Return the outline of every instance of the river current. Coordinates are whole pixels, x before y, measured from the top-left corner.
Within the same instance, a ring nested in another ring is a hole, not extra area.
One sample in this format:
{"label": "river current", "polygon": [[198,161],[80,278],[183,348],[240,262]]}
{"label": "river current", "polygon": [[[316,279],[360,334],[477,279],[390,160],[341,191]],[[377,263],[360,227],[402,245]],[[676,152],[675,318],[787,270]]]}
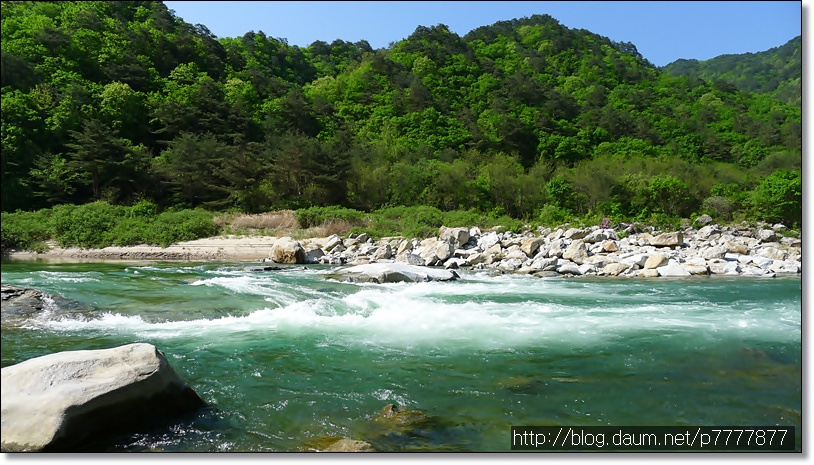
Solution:
{"label": "river current", "polygon": [[[4,324],[2,331],[2,367],[56,351],[106,348],[134,342],[149,342],[163,351],[178,374],[210,405],[196,414],[167,426],[88,446],[89,451],[302,451],[318,449],[341,437],[364,440],[383,451],[509,451],[511,425],[652,425],[761,425],[796,426],[799,451],[802,425],[801,279],[797,276],[775,278],[573,279],[463,272],[459,281],[439,283],[353,284],[326,279],[334,267],[308,266],[268,272],[248,271],[245,263],[55,263],[21,262],[2,264],[2,283],[37,289],[60,298],[38,315],[19,324]],[[422,413],[422,422],[396,425],[375,420],[379,410],[390,403]]]}

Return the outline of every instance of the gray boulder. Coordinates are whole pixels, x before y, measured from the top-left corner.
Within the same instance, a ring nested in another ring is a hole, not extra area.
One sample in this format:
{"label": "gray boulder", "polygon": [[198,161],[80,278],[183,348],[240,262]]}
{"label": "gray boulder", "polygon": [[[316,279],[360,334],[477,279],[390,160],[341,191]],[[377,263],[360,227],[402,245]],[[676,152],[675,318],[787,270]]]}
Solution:
{"label": "gray boulder", "polygon": [[305,251],[299,242],[290,237],[282,237],[276,241],[272,247],[270,254],[270,258],[276,263],[295,264],[300,264],[305,262]]}
{"label": "gray boulder", "polygon": [[620,263],[612,263],[606,264],[602,270],[607,275],[613,276],[617,276],[630,270],[633,267],[629,264],[625,263],[618,262]]}
{"label": "gray boulder", "polygon": [[658,247],[674,247],[681,246],[684,242],[683,233],[679,231],[680,232],[676,232],[664,233],[659,235],[649,240],[650,245]]}
{"label": "gray boulder", "polygon": [[712,224],[714,225],[707,225],[698,230],[696,237],[700,239],[708,239],[714,235],[720,234],[720,229],[718,225]]}
{"label": "gray boulder", "polygon": [[586,237],[591,231],[587,229],[570,228],[562,235],[567,239],[581,239]]}
{"label": "gray boulder", "polygon": [[304,263],[308,263],[312,264],[315,263],[319,263],[320,259],[325,255],[324,251],[320,248],[316,247],[317,248],[310,248],[310,250],[305,251],[304,256]]}
{"label": "gray boulder", "polygon": [[155,424],[157,420],[193,411],[205,405],[197,393],[184,383],[170,366],[164,354],[151,344],[137,343],[109,349],[61,352],[32,359],[2,369],[0,420],[3,451],[69,451],[88,442],[110,434],[132,431]]}
{"label": "gray boulder", "polygon": [[457,269],[463,266],[469,266],[469,263],[465,259],[452,257],[448,259],[443,265],[445,269]]}
{"label": "gray boulder", "polygon": [[498,263],[497,268],[502,271],[510,272],[514,271],[518,269],[522,266],[523,262],[519,259],[515,258],[508,259],[504,259]]}
{"label": "gray boulder", "polygon": [[664,277],[683,277],[690,276],[690,272],[687,270],[680,264],[676,261],[671,258],[667,264],[656,269],[659,276]]}
{"label": "gray boulder", "polygon": [[723,259],[728,251],[728,248],[721,246],[717,246],[715,247],[706,247],[700,250],[699,256],[704,259],[708,260],[713,259]]}
{"label": "gray boulder", "polygon": [[562,256],[563,259],[569,260],[579,265],[583,264],[588,257],[588,252],[584,242],[581,240],[574,240],[563,253]]}
{"label": "gray boulder", "polygon": [[470,231],[466,228],[448,228],[441,226],[439,233],[439,238],[443,241],[447,242],[455,246],[455,248],[460,247],[468,242],[470,238]]}
{"label": "gray boulder", "polygon": [[756,231],[755,237],[762,242],[772,242],[777,240],[777,236],[774,230],[770,229],[764,229]]}
{"label": "gray boulder", "polygon": [[336,247],[343,244],[342,238],[336,234],[333,234],[326,239],[322,248],[326,252],[330,252]]}
{"label": "gray boulder", "polygon": [[545,241],[544,237],[533,237],[524,240],[520,246],[520,249],[529,257],[533,257],[541,245],[543,245]]}
{"label": "gray boulder", "polygon": [[654,254],[649,256],[643,267],[645,269],[655,269],[665,265],[668,261],[668,257],[664,255],[660,254]]}
{"label": "gray boulder", "polygon": [[749,253],[748,247],[744,244],[728,240],[724,242],[723,246],[727,251],[728,253],[739,254],[744,255]]}
{"label": "gray boulder", "polygon": [[571,261],[567,260],[559,261],[556,267],[556,271],[561,274],[582,275],[578,265]]}
{"label": "gray boulder", "polygon": [[0,297],[2,300],[2,322],[4,323],[37,314],[46,306],[50,296],[39,291],[32,289],[21,288],[16,286],[4,285],[0,288]]}
{"label": "gray boulder", "polygon": [[459,275],[453,271],[427,268],[423,267],[400,263],[374,263],[355,266],[338,271],[336,274],[340,279],[350,282],[362,282],[385,283],[408,282],[449,281],[458,279]]}
{"label": "gray boulder", "polygon": [[609,240],[619,240],[614,230],[610,229],[599,229],[590,233],[584,238],[584,242],[589,243],[594,243],[601,242]]}

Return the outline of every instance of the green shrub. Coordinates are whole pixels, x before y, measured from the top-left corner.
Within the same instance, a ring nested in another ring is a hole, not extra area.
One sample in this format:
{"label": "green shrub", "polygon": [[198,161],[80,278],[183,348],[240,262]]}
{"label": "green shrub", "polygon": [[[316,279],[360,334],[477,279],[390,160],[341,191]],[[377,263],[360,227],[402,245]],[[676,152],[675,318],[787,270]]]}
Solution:
{"label": "green shrub", "polygon": [[560,225],[570,220],[572,216],[571,212],[554,204],[546,204],[538,211],[538,219],[541,224],[548,226],[555,226]]}
{"label": "green shrub", "polygon": [[176,211],[160,213],[148,232],[148,243],[157,244],[167,246],[177,242],[193,240],[217,235],[217,228],[213,220],[214,214],[202,209]]}
{"label": "green shrub", "polygon": [[732,219],[732,214],[736,209],[734,203],[729,198],[720,196],[710,196],[703,201],[702,206],[702,212],[710,215],[714,217],[729,221]]}
{"label": "green shrub", "polygon": [[157,205],[147,200],[143,200],[130,207],[128,216],[133,217],[155,217],[158,213],[158,209]]}
{"label": "green shrub", "polygon": [[50,215],[50,210],[40,210],[35,212],[24,212],[20,211],[13,213],[3,212],[0,216],[0,245],[3,249],[16,248],[29,250],[38,247],[39,244],[51,238],[53,233],[49,219]]}
{"label": "green shrub", "polygon": [[54,207],[52,218],[56,237],[61,246],[73,246],[87,248],[100,248],[112,244],[111,232],[115,227],[118,221],[126,215],[126,207],[114,206],[104,202],[100,201],[80,206],[62,206]]}
{"label": "green shrub", "polygon": [[802,185],[800,171],[791,171],[782,168],[777,170],[760,183],[753,192],[752,198],[755,214],[761,219],[772,222],[780,221],[789,224],[800,224],[802,220]]}
{"label": "green shrub", "polygon": [[357,210],[337,206],[327,207],[315,207],[317,206],[296,210],[294,214],[301,227],[306,228],[319,226],[332,220],[342,220],[354,225],[359,225],[363,224],[364,218],[364,213]]}

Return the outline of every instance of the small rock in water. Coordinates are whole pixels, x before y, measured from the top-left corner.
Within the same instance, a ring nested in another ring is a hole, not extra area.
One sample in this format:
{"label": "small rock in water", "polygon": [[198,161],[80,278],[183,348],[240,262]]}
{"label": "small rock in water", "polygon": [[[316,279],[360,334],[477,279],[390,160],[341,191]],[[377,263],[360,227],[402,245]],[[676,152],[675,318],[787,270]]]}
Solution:
{"label": "small rock in water", "polygon": [[326,452],[377,452],[377,450],[370,444],[364,441],[355,440],[343,438],[321,451]]}
{"label": "small rock in water", "polygon": [[359,265],[337,271],[339,277],[350,282],[368,282],[381,283],[443,281],[457,280],[459,276],[455,271],[435,269],[399,263],[377,263]]}

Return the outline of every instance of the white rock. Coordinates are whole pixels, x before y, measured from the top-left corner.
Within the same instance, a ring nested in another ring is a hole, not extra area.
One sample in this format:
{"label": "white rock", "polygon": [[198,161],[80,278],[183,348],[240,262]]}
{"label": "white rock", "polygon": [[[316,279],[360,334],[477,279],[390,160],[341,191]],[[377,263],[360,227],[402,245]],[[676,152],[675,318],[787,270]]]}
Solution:
{"label": "white rock", "polygon": [[595,243],[610,240],[617,240],[618,238],[614,230],[610,229],[599,229],[592,232],[585,236],[584,242],[589,243]]}
{"label": "white rock", "polygon": [[444,268],[447,269],[457,269],[463,266],[467,266],[467,261],[465,259],[459,258],[449,258],[444,264]]}
{"label": "white rock", "polygon": [[407,252],[396,257],[396,263],[403,263],[415,266],[425,266],[425,260],[418,255],[411,253]]}
{"label": "white rock", "polygon": [[682,245],[684,241],[683,232],[676,232],[664,233],[650,240],[648,244],[658,247],[674,247]]}
{"label": "white rock", "polygon": [[482,250],[486,250],[491,247],[500,242],[500,238],[496,232],[491,232],[482,236],[478,240],[478,245]]}
{"label": "white rock", "polygon": [[534,256],[540,246],[544,244],[545,240],[541,237],[533,237],[523,241],[520,247],[525,254],[530,257]]}
{"label": "white rock", "polygon": [[505,259],[499,262],[497,268],[503,271],[510,271],[508,272],[514,271],[518,269],[522,266],[523,262],[521,260],[512,258],[513,259]]}
{"label": "white rock", "polygon": [[670,259],[667,264],[656,269],[660,277],[679,277],[690,276],[690,273],[680,264],[674,259]]}
{"label": "white rock", "polygon": [[766,247],[764,248],[758,249],[756,255],[767,258],[775,260],[785,260],[789,254],[785,251],[774,247]]}
{"label": "white rock", "polygon": [[555,271],[559,259],[555,257],[551,258],[539,258],[535,259],[529,267],[537,271]]}
{"label": "white rock", "polygon": [[654,254],[649,257],[644,264],[643,268],[648,269],[653,269],[658,268],[665,265],[668,261],[668,257],[662,254]]}
{"label": "white rock", "polygon": [[775,260],[769,267],[769,271],[770,270],[777,273],[800,273],[800,268],[799,264],[795,262]]}
{"label": "white rock", "polygon": [[588,252],[584,242],[578,239],[573,241],[562,255],[562,258],[572,261],[577,264],[583,264],[588,257]]}
{"label": "white rock", "polygon": [[574,228],[569,228],[564,234],[565,239],[581,239],[587,236],[590,231],[582,229]]}
{"label": "white rock", "polygon": [[592,274],[596,274],[598,268],[594,265],[590,264],[585,263],[587,264],[579,265],[578,269],[581,275]]}
{"label": "white rock", "polygon": [[700,249],[699,254],[701,257],[708,260],[713,259],[723,259],[727,252],[727,248],[720,246],[714,247],[707,247]]}
{"label": "white rock", "polygon": [[336,234],[332,234],[334,235],[329,236],[326,241],[322,248],[324,252],[332,252],[335,247],[339,245],[343,242],[341,237]]}
{"label": "white rock", "polygon": [[468,228],[447,228],[442,226],[439,231],[439,239],[454,245],[454,248],[457,248],[468,242],[470,238],[470,233]]}
{"label": "white rock", "polygon": [[698,230],[695,237],[702,239],[709,239],[711,236],[720,234],[720,230],[718,225],[707,225]]}
{"label": "white rock", "polygon": [[683,264],[684,268],[692,275],[704,275],[709,274],[709,268],[705,265],[687,264]]}
{"label": "white rock", "polygon": [[581,273],[577,264],[568,260],[562,260],[557,264],[556,271],[561,274],[567,274],[580,275]]}
{"label": "white rock", "polygon": [[655,269],[644,269],[638,272],[638,276],[641,277],[651,278],[658,277],[659,275],[658,271]]}
{"label": "white rock", "polygon": [[604,266],[603,271],[606,274],[612,276],[617,276],[623,273],[628,271],[632,268],[630,264],[623,263],[619,262],[620,263],[610,263]]}

